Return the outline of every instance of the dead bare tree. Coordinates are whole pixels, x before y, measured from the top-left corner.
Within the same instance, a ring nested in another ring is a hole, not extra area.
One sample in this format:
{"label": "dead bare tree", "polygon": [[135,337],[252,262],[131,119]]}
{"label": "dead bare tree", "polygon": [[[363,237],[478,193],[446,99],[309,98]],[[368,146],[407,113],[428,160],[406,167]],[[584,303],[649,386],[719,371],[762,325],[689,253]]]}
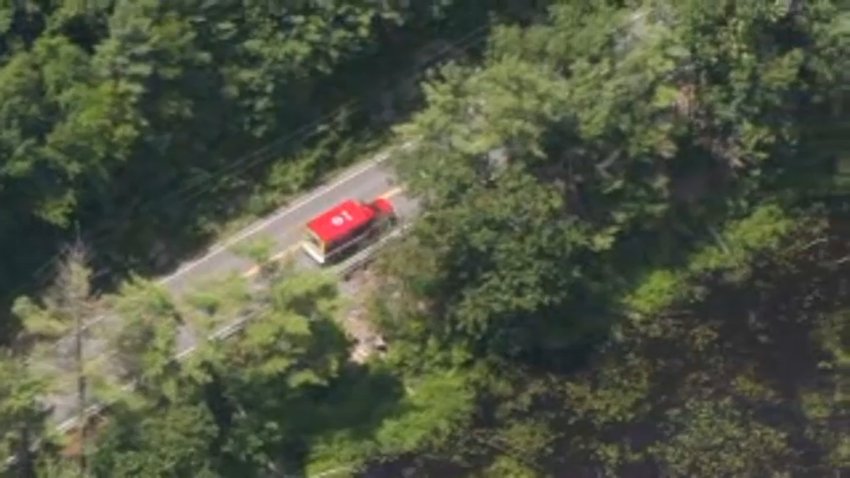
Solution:
{"label": "dead bare tree", "polygon": [[[73,406],[76,411],[79,425],[77,429],[80,451],[77,458],[80,476],[88,476],[86,412],[89,404],[89,381],[90,369],[85,351],[90,332],[84,325],[85,319],[96,313],[97,301],[91,289],[91,270],[88,266],[88,254],[86,248],[78,233],[78,239],[65,250],[63,263],[59,266],[53,285],[38,303],[28,298],[19,299],[13,309],[22,322],[22,329],[17,341],[17,348],[26,354],[28,364],[35,374],[48,377],[53,388],[73,396]],[[68,384],[68,376],[73,377],[74,389],[71,393],[61,385]],[[58,340],[65,337],[73,337],[72,341]]]}

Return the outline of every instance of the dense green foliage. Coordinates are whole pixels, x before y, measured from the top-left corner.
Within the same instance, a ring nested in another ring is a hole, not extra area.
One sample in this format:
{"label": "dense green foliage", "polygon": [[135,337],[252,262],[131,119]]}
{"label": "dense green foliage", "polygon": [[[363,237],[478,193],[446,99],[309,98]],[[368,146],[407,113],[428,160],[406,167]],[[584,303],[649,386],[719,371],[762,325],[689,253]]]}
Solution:
{"label": "dense green foliage", "polygon": [[229,0],[176,2],[112,0],[108,1],[44,1],[4,2],[0,10],[0,196],[4,207],[0,215],[0,289],[6,302],[18,291],[40,285],[53,272],[51,260],[79,225],[94,254],[92,258],[100,282],[133,271],[146,274],[168,270],[218,231],[222,223],[237,216],[263,214],[333,170],[353,160],[386,126],[403,117],[419,100],[415,74],[430,65],[480,45],[488,26],[490,10],[513,13],[512,1],[479,2],[444,0],[408,2],[356,1],[245,2]]}
{"label": "dense green foliage", "polygon": [[[426,87],[428,106],[400,131],[404,136],[422,138],[421,146],[398,161],[402,178],[426,203],[427,211],[404,242],[385,255],[385,286],[379,310],[404,373],[445,368],[468,370],[480,404],[473,427],[421,453],[410,466],[429,476],[438,474],[429,464],[455,462],[458,474],[502,476],[826,476],[848,467],[846,375],[848,286],[847,195],[835,173],[841,159],[847,157],[849,12],[827,1],[781,5],[770,2],[562,2],[553,8],[548,22],[527,28],[509,27],[494,31],[484,65],[449,67]],[[479,369],[484,363],[490,370],[482,381]]]}
{"label": "dense green foliage", "polygon": [[[529,24],[496,26],[482,57],[442,67],[423,85],[425,106],[398,130],[399,139],[419,142],[396,161],[399,177],[425,208],[408,233],[381,253],[370,312],[389,344],[388,354],[359,365],[348,360],[351,344],[337,324],[345,306],[331,277],[297,273],[270,261],[260,245],[242,251],[260,264],[259,287],[226,277],[177,299],[137,276],[100,304],[118,312],[122,324],[102,333],[117,354],[108,364],[79,365],[70,357],[68,371],[88,377],[98,394],[116,399],[108,418],[88,448],[88,474],[99,477],[231,476],[618,477],[833,477],[850,471],[850,441],[847,433],[850,342],[850,202],[846,173],[850,147],[850,11],[838,2],[560,0]],[[60,354],[46,345],[91,303],[79,257],[62,270],[56,285],[39,301],[21,299],[14,308],[23,326],[1,366],[0,449],[20,452],[38,436],[49,446],[64,441],[43,431],[46,420],[34,399],[70,372],[22,366],[15,355]],[[181,323],[206,332],[244,313],[254,318],[229,341],[202,340],[190,357],[173,361]],[[25,476],[60,477],[66,459],[46,446],[18,464],[37,466]],[[135,392],[119,391],[113,379],[137,377]],[[254,126],[275,124],[241,103]],[[184,82],[186,70],[171,79]]]}

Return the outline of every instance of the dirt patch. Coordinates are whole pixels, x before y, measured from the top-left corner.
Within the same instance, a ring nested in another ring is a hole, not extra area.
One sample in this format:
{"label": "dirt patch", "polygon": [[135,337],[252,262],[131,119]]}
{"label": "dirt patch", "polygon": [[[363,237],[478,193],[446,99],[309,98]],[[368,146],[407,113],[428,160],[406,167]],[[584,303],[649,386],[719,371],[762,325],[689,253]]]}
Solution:
{"label": "dirt patch", "polygon": [[[82,444],[80,440],[80,436],[79,425],[63,433],[64,439],[64,446],[59,452],[66,458],[75,458],[79,457],[82,451]],[[88,418],[86,422],[86,428],[87,442],[91,444],[95,442],[97,434],[103,430],[106,424],[106,419],[103,415],[95,414]]]}
{"label": "dirt patch", "polygon": [[349,336],[356,342],[352,351],[351,360],[357,363],[362,363],[375,353],[381,353],[386,349],[383,339],[374,326],[369,320],[367,302],[377,284],[374,272],[366,268],[353,272],[340,286],[341,292],[348,300],[346,307],[340,315],[340,324]]}

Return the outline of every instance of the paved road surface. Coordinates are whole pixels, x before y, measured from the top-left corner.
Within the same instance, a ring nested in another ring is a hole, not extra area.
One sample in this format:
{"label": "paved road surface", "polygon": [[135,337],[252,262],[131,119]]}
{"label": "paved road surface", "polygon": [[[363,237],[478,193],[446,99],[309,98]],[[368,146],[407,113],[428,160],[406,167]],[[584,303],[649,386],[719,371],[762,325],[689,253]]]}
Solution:
{"label": "paved road surface", "polygon": [[[212,248],[206,255],[182,266],[179,270],[161,281],[170,291],[179,292],[185,290],[188,285],[196,283],[206,277],[218,275],[230,271],[249,271],[250,262],[231,252],[232,247],[262,237],[271,238],[275,244],[275,253],[281,253],[295,246],[301,237],[301,229],[308,220],[345,199],[358,198],[369,200],[385,195],[390,197],[402,217],[409,215],[412,211],[413,204],[399,195],[401,189],[394,185],[391,172],[384,166],[384,162],[378,161],[359,165],[344,173],[324,186],[302,197]],[[387,156],[378,156],[379,161]]]}
{"label": "paved road surface", "polygon": [[[307,194],[218,244],[213,245],[204,255],[186,263],[174,273],[158,281],[170,291],[179,295],[205,280],[236,271],[247,277],[256,273],[256,267],[250,261],[235,254],[232,248],[266,236],[274,242],[274,257],[280,257],[294,251],[302,267],[317,267],[296,249],[303,225],[311,218],[345,199],[354,198],[369,200],[379,197],[386,197],[393,203],[401,219],[405,220],[415,215],[418,209],[416,203],[402,194],[402,189],[394,183],[392,173],[386,165],[389,153],[382,153],[371,160],[355,166]],[[65,422],[74,416],[76,409],[73,382],[69,381],[63,389],[47,399],[54,407],[54,419],[59,423]],[[197,345],[197,335],[188,328],[183,328],[178,339],[178,353]],[[86,341],[86,355],[92,357],[106,355],[105,342],[91,339]],[[118,327],[116,317],[107,315],[92,320],[100,328]],[[73,346],[73,340],[63,340],[57,347],[61,355],[64,348]]]}

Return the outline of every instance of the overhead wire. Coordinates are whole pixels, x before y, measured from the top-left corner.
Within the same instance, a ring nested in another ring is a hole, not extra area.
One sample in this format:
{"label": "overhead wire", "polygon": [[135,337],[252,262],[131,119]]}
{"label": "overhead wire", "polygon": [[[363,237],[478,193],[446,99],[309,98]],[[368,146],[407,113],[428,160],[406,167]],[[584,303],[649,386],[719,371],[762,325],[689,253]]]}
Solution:
{"label": "overhead wire", "polygon": [[[418,79],[427,71],[441,61],[439,56],[458,48],[466,49],[487,39],[487,31],[490,26],[488,22],[463,35],[459,40],[452,41],[423,65],[419,66],[418,70],[399,83],[404,86]],[[348,102],[334,111],[304,126],[273,141],[269,144],[251,153],[245,155],[234,161],[243,165],[247,163],[246,169],[251,167],[258,162],[250,163],[251,159],[259,157],[264,153],[272,150],[275,145],[281,145],[292,140],[295,136],[308,131],[307,136],[312,135],[308,130],[317,126],[324,120],[331,118],[352,105],[357,109],[363,106],[356,99]],[[55,254],[34,272],[30,274],[28,283],[19,286],[11,293],[6,295],[5,301],[30,285],[35,278],[60,261],[68,252],[67,246]],[[15,456],[6,461],[6,466],[15,461]],[[220,169],[217,174],[232,168],[228,167]],[[101,240],[109,236],[102,235],[96,240]],[[190,200],[199,195],[188,196]],[[86,323],[82,328],[86,328],[90,325]],[[224,178],[230,174],[223,174]],[[91,239],[85,242],[92,243]],[[267,161],[268,157],[262,160]]]}
{"label": "overhead wire", "polygon": [[[92,232],[84,233],[84,243],[96,250],[95,246],[116,235],[116,225],[120,223],[129,223],[140,213],[147,212],[164,203],[175,206],[184,205],[198,198],[211,189],[210,187],[190,192],[201,184],[209,184],[214,177],[220,180],[229,177],[235,177],[263,163],[273,160],[281,147],[295,141],[303,141],[317,134],[316,129],[330,120],[334,119],[347,110],[356,111],[364,107],[362,100],[354,98],[316,119],[299,127],[294,131],[284,134],[262,147],[238,158],[198,181],[189,184],[171,194],[154,199],[135,208],[122,218],[110,225],[104,225]],[[457,49],[465,50],[486,40],[490,24],[487,22],[466,33],[456,40],[451,41],[422,64],[417,66],[415,72],[397,83],[403,87],[419,79],[429,70],[444,60],[443,56]],[[58,251],[28,276],[26,280],[4,295],[4,302],[9,300],[32,285],[50,269],[63,260],[64,252]]]}

